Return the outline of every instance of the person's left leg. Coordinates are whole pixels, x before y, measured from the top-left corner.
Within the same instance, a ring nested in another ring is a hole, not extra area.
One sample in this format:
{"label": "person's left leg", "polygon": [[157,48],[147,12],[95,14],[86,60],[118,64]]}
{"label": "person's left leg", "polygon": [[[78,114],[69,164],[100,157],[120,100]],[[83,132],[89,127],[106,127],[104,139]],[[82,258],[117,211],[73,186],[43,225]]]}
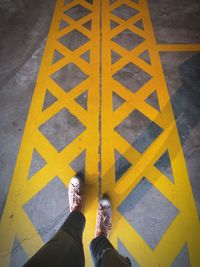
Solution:
{"label": "person's left leg", "polygon": [[23,267],[65,267],[83,267],[85,264],[84,252],[82,242],[82,236],[85,225],[85,218],[82,212],[82,183],[79,178],[73,177],[70,183],[69,188],[69,197],[70,213],[68,217],[60,229],[53,238],[38,251]]}

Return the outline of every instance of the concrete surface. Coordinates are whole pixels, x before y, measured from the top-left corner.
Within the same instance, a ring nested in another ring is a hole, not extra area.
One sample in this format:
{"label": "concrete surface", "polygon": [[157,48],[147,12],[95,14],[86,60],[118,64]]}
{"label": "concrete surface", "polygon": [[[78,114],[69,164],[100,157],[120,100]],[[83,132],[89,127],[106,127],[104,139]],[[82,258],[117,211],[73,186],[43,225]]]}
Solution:
{"label": "concrete surface", "polygon": [[42,56],[55,2],[53,1],[36,1],[22,1],[0,1],[0,23],[1,27],[0,32],[0,85],[0,114],[1,112],[0,125],[1,130],[0,133],[1,146],[0,153],[0,214],[1,214],[5,203],[6,197],[17,155],[31,100]]}

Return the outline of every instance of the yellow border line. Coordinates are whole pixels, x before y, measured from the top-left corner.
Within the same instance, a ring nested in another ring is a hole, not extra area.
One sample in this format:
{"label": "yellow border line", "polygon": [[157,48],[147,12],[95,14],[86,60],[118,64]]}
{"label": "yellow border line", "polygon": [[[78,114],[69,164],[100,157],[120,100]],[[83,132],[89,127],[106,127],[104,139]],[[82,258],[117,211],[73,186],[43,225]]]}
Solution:
{"label": "yellow border line", "polygon": [[195,51],[193,52],[198,51],[196,52],[200,51],[200,44],[157,44],[157,46],[156,46],[158,51],[163,52],[171,52],[169,51],[174,52],[172,51],[177,52],[183,52],[192,51],[190,52]]}

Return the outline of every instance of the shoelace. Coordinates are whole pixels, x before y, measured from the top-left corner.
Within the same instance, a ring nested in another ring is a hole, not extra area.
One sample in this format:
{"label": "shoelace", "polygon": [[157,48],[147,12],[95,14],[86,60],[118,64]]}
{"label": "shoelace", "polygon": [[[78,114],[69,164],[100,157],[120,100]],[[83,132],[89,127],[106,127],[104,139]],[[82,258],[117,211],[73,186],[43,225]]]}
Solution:
{"label": "shoelace", "polygon": [[106,222],[107,217],[108,216],[104,215],[105,210],[104,212],[104,209],[100,208],[100,210],[98,212],[98,224],[100,229],[102,229],[102,228],[106,230],[111,230],[112,225],[111,224],[111,223]]}
{"label": "shoelace", "polygon": [[81,195],[79,194],[78,185],[73,185],[72,183],[73,189],[74,187],[73,194],[73,206],[76,207],[81,203]]}

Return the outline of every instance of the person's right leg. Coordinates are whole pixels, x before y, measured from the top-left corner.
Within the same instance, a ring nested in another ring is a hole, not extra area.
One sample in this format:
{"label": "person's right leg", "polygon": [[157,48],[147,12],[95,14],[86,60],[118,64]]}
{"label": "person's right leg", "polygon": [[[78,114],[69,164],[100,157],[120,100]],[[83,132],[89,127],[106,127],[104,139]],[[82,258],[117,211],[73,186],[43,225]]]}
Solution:
{"label": "person's right leg", "polygon": [[124,267],[131,266],[131,261],[127,258],[122,257],[115,249],[108,239],[109,230],[111,229],[111,213],[112,213],[110,200],[107,198],[102,198],[99,203],[98,208],[97,218],[95,238],[91,241],[90,246],[91,253],[94,264],[95,267],[108,267],[112,266],[117,267]]}

